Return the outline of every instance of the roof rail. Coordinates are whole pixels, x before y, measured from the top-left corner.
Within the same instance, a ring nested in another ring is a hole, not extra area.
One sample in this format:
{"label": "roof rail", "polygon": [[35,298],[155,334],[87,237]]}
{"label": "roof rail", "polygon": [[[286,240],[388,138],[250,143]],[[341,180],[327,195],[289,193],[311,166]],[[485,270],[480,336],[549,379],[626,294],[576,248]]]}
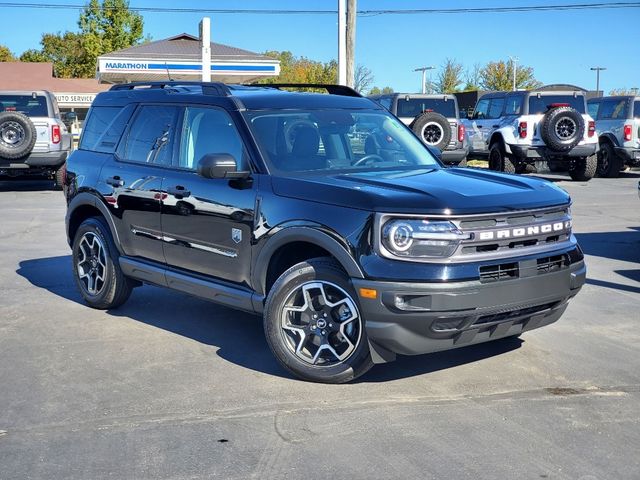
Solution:
{"label": "roof rail", "polygon": [[153,81],[151,82],[136,82],[114,85],[109,89],[113,91],[124,90],[133,90],[137,88],[142,88],[163,89],[175,87],[201,86],[204,95],[226,96],[230,96],[230,90],[228,86],[221,82],[207,82],[185,81]]}
{"label": "roof rail", "polygon": [[278,89],[279,90],[285,88],[295,88],[306,89],[310,88],[319,89],[325,89],[329,94],[354,97],[363,97],[360,93],[348,86],[333,84],[315,84],[293,83],[283,83],[261,84],[254,83],[250,85],[252,86],[270,88]]}

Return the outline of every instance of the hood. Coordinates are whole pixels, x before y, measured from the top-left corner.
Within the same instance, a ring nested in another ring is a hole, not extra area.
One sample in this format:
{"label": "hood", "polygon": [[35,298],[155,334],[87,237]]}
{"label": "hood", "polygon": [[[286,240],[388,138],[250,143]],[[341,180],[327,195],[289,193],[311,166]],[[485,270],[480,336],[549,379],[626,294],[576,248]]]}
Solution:
{"label": "hood", "polygon": [[320,175],[304,173],[293,174],[287,177],[272,176],[273,191],[276,195],[327,204],[379,212],[416,213],[451,215],[490,213],[564,205],[570,202],[570,197],[564,190],[545,180],[534,178],[466,168],[424,169],[405,171],[375,171],[352,173],[341,173]]}

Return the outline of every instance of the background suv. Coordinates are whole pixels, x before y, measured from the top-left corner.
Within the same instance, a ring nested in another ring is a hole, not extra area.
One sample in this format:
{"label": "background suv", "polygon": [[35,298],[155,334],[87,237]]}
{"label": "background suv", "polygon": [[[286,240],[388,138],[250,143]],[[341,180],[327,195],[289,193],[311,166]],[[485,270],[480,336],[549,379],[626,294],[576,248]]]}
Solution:
{"label": "background suv", "polygon": [[584,91],[559,91],[542,88],[534,91],[494,92],[483,95],[478,101],[470,119],[464,122],[470,142],[471,155],[488,157],[490,169],[512,173],[525,173],[537,160],[563,164],[573,180],[587,181],[596,174],[598,144],[594,120],[587,112]]}
{"label": "background suv", "polygon": [[[94,308],[113,309],[125,302],[135,286],[150,282],[261,315],[268,344],[282,366],[303,379],[336,383],[348,381],[366,372],[375,363],[390,361],[398,354],[413,355],[510,337],[557,321],[585,281],[584,257],[571,231],[570,199],[566,192],[543,180],[511,177],[480,169],[445,168],[405,125],[378,104],[345,87],[325,86],[333,95],[279,91],[283,86],[230,86],[222,84],[151,83],[119,85],[97,96],[86,120],[79,147],[68,159],[66,226],[72,253],[74,281],[85,301]],[[365,148],[371,135],[384,137],[385,146],[374,154]]]}
{"label": "background suv", "polygon": [[406,125],[426,144],[442,151],[441,159],[444,163],[457,165],[461,167],[466,166],[468,147],[465,140],[465,130],[460,118],[457,100],[454,95],[408,94],[393,93],[391,94],[370,96],[371,99],[379,103],[397,117]]}
{"label": "background suv", "polygon": [[605,177],[618,177],[622,169],[626,166],[640,166],[640,96],[613,96],[593,99],[588,101],[589,114],[596,120],[596,128],[600,146],[600,151],[598,157],[598,175]]}
{"label": "background suv", "polygon": [[61,118],[60,112],[54,95],[47,91],[0,91],[0,175],[15,176],[29,174],[47,175],[54,179],[58,187],[62,187],[64,172],[64,163],[71,148],[71,136]]}

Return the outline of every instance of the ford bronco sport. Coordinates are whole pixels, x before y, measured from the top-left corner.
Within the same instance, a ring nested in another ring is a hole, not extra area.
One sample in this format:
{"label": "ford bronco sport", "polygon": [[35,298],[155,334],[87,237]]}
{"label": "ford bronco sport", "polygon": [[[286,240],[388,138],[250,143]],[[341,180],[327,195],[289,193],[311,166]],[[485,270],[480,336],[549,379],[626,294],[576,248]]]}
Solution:
{"label": "ford bronco sport", "polygon": [[19,176],[29,174],[46,175],[54,179],[57,187],[62,187],[64,172],[64,163],[71,148],[71,136],[61,118],[55,97],[52,93],[45,91],[0,91],[0,175]]}
{"label": "ford bronco sport", "polygon": [[[464,127],[461,121],[456,96],[448,94],[406,94],[394,93],[392,94],[376,95],[368,97],[379,103],[397,117],[415,133],[426,145],[437,148],[441,151],[441,158],[444,163],[456,165],[461,167],[466,166],[466,162],[468,150]],[[373,136],[370,141],[374,141],[377,137]]]}
{"label": "ford bronco sport", "polygon": [[573,180],[589,181],[596,174],[598,145],[594,120],[587,114],[585,91],[558,91],[543,87],[533,91],[493,92],[483,95],[478,101],[471,117],[465,124],[470,143],[471,154],[475,157],[483,156],[488,158],[490,169],[512,173],[526,173],[538,161],[546,161],[556,169],[563,164]]}
{"label": "ford bronco sport", "polygon": [[[346,382],[366,372],[374,364],[393,360],[397,354],[410,355],[454,348],[513,336],[557,321],[586,280],[583,255],[572,233],[569,195],[548,181],[473,169],[445,168],[403,123],[378,104],[345,87],[323,85],[330,94],[285,91],[283,86],[240,86],[211,83],[164,83],[118,85],[96,97],[86,121],[78,149],[68,158],[66,228],[72,255],[74,280],[85,301],[91,307],[112,310],[128,300],[133,288],[144,283],[167,287],[263,316],[265,335],[274,356],[287,369],[303,379],[333,383]],[[384,134],[386,143],[373,151],[365,150],[367,135]]]}
{"label": "ford bronco sport", "polygon": [[596,121],[596,128],[601,150],[598,155],[598,176],[611,178],[619,176],[620,172],[625,166],[634,167],[640,166],[640,97],[628,96],[612,96],[592,99],[588,101],[588,109],[590,114]]}

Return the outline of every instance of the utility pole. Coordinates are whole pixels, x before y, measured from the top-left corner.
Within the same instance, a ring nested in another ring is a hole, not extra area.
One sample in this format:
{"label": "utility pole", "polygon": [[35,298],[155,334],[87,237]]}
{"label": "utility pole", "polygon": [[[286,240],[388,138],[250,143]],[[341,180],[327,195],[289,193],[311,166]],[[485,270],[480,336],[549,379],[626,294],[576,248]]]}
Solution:
{"label": "utility pole", "polygon": [[510,59],[512,63],[513,71],[513,83],[512,90],[516,92],[516,79],[517,67],[517,63],[519,59],[517,56],[513,57],[509,56]]}
{"label": "utility pole", "polygon": [[426,91],[427,76],[426,72],[435,68],[434,66],[424,66],[426,67],[421,67],[414,69],[414,72],[418,72],[418,71],[422,72],[422,82],[421,93],[425,95]]}
{"label": "utility pole", "polygon": [[338,84],[343,85],[347,85],[347,77],[346,58],[347,54],[346,49],[346,4],[347,0],[338,0]]}
{"label": "utility pole", "polygon": [[211,36],[210,17],[203,17],[199,25],[201,49],[201,64],[202,62],[201,79],[204,82],[211,82]]}
{"label": "utility pole", "polygon": [[596,71],[596,75],[597,79],[596,80],[596,96],[600,96],[599,84],[600,82],[600,71],[605,70],[606,70],[606,67],[591,67],[590,70],[595,71]]}
{"label": "utility pole", "polygon": [[355,50],[356,28],[356,17],[357,11],[356,0],[347,0],[346,21],[346,77],[347,85],[352,88],[354,87],[355,79]]}

